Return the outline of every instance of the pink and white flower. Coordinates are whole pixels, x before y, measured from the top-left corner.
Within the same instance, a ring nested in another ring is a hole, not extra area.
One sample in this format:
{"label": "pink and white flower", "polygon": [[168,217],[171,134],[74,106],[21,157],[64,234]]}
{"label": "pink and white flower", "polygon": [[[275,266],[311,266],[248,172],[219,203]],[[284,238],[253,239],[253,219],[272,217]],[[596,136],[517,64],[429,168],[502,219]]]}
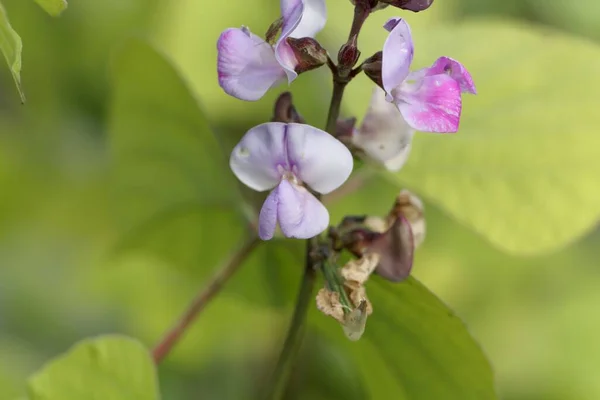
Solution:
{"label": "pink and white flower", "polygon": [[326,9],[324,0],[280,0],[282,20],[281,34],[274,46],[252,33],[247,27],[226,29],[220,36],[217,43],[218,55],[217,67],[219,83],[226,93],[242,100],[253,101],[258,100],[272,87],[277,85],[286,79],[290,84],[297,76],[295,69],[298,63],[291,48],[285,39],[290,38],[314,37],[324,27],[326,20]]}
{"label": "pink and white flower", "polygon": [[341,142],[321,130],[305,124],[272,122],[259,125],[249,130],[233,150],[230,159],[230,167],[239,180],[247,186],[258,191],[272,190],[263,204],[259,217],[259,235],[262,240],[272,239],[278,224],[286,237],[305,239],[313,237],[324,231],[329,224],[329,214],[325,207],[304,185],[321,194],[327,194],[342,185],[352,172],[353,162],[351,153]]}
{"label": "pink and white flower", "polygon": [[399,18],[392,18],[383,27],[390,32],[383,48],[382,73],[383,87],[387,94],[386,99],[395,104],[410,127],[416,130],[427,132],[456,132],[458,129],[462,106],[461,92],[477,93],[472,78],[464,66],[457,61],[447,57],[440,57],[431,67],[410,72],[410,66],[413,60],[414,50],[410,27],[405,21]]}

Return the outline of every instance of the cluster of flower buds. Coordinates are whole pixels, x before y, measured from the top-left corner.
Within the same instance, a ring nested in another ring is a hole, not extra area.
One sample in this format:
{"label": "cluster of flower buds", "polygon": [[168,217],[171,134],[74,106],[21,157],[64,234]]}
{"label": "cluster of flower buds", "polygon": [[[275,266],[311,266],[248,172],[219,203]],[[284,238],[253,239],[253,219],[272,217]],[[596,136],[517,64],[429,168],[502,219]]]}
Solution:
{"label": "cluster of flower buds", "polygon": [[[270,89],[285,81],[291,84],[299,74],[327,65],[333,74],[334,92],[326,131],[307,124],[294,106],[289,92],[282,94],[276,102],[272,121],[249,129],[231,152],[230,168],[242,183],[257,191],[270,191],[259,213],[258,234],[264,241],[273,238],[278,228],[285,237],[304,239],[314,238],[328,229],[330,216],[319,196],[337,189],[351,176],[354,157],[360,157],[394,171],[400,170],[409,157],[414,132],[452,133],[458,131],[462,107],[462,93],[477,93],[471,75],[461,63],[449,57],[440,57],[429,67],[411,71],[414,49],[410,26],[403,18],[391,18],[383,27],[388,33],[381,50],[357,65],[361,56],[358,44],[359,31],[371,12],[390,6],[414,12],[422,11],[432,6],[433,0],[351,0],[355,10],[348,41],[337,51],[337,64],[332,60],[325,47],[313,37],[326,26],[325,0],[280,0],[281,16],[268,28],[264,39],[254,34],[246,27],[226,29],[219,38],[217,65],[219,84],[227,94],[246,101],[258,101]],[[402,190],[386,218],[366,217],[347,217],[335,228],[330,227],[326,236],[317,240],[320,251],[315,261],[325,276],[326,286],[319,293],[317,300],[319,309],[341,322],[348,337],[355,340],[362,335],[367,317],[373,309],[366,295],[364,285],[372,273],[395,282],[405,279],[411,271],[414,251],[424,238],[425,228],[422,203],[413,193]],[[338,119],[342,88],[362,72],[375,83],[370,106],[360,125],[356,127],[356,118]],[[336,260],[344,250],[356,257],[342,268],[337,267]]]}

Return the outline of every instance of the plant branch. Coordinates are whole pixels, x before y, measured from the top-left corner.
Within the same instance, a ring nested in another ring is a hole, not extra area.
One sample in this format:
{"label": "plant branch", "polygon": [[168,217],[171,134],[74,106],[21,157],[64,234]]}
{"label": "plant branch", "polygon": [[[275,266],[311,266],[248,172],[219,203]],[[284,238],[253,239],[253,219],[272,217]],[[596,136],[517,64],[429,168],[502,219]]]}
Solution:
{"label": "plant branch", "polygon": [[174,346],[182,337],[200,313],[206,306],[219,292],[228,279],[235,273],[259,242],[258,238],[252,237],[243,244],[224,265],[224,266],[217,271],[206,287],[202,289],[192,301],[182,316],[153,349],[152,354],[155,364],[159,364],[170,352]]}
{"label": "plant branch", "polygon": [[341,81],[336,80],[334,76],[333,91],[329,109],[325,130],[332,135],[336,137],[336,127],[338,118],[340,114],[341,102],[343,95],[347,82]]}
{"label": "plant branch", "polygon": [[[307,240],[306,249],[306,259],[304,273],[298,295],[292,320],[288,329],[282,350],[279,356],[269,387],[269,391],[266,397],[267,400],[280,399],[285,391],[293,364],[299,349],[304,329],[304,324],[316,279],[316,272],[320,261],[316,260],[314,255],[318,247],[318,237]],[[336,136],[337,121],[340,115],[341,104],[345,88],[349,82],[359,71],[354,71],[353,76],[342,76],[338,67],[328,55],[327,63],[333,75],[333,90],[325,128],[330,135]],[[371,10],[356,6],[352,26],[350,31],[349,40],[358,35],[364,22]],[[316,194],[317,199],[321,199],[320,195]]]}
{"label": "plant branch", "polygon": [[369,7],[366,7],[359,2],[355,6],[354,12],[354,16],[350,32],[348,37],[349,41],[353,36],[358,36],[363,25],[369,15],[371,11]]}
{"label": "plant branch", "polygon": [[[318,245],[318,237],[307,240],[306,251],[306,259],[303,277],[298,295],[294,312],[284,343],[271,380],[270,390],[265,399],[280,399],[287,385],[289,379],[290,371],[299,348],[301,342],[308,306],[311,300],[316,277],[317,266],[315,262],[313,254]],[[326,124],[326,131],[335,136],[336,122],[339,116],[343,93],[347,82],[335,80],[337,78],[334,74],[334,84],[332,96]],[[320,199],[320,195],[317,194],[316,198]]]}

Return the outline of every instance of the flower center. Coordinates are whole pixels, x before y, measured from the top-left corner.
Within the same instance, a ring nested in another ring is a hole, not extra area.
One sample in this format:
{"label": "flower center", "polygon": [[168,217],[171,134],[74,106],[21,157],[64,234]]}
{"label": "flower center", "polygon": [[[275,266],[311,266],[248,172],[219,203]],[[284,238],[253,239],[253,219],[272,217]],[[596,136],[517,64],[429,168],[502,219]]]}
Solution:
{"label": "flower center", "polygon": [[296,168],[292,166],[292,170],[289,170],[289,169],[282,166],[283,165],[278,165],[278,171],[280,175],[282,180],[284,179],[289,181],[291,183],[297,185],[301,185],[302,182],[298,178],[296,174]]}

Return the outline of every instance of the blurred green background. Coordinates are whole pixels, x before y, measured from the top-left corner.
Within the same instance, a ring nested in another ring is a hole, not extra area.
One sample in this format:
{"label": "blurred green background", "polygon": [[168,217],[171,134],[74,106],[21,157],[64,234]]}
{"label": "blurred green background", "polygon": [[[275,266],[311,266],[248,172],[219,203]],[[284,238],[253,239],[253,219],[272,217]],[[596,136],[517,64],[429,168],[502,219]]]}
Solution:
{"label": "blurred green background", "polygon": [[[278,2],[269,0],[214,2],[191,0],[88,0],[70,1],[68,10],[57,20],[48,16],[32,1],[3,0],[12,24],[24,42],[22,80],[28,103],[21,106],[8,68],[0,69],[0,368],[0,399],[12,399],[22,394],[26,378],[46,362],[82,338],[103,333],[119,332],[134,336],[151,346],[178,316],[213,267],[216,256],[198,237],[197,252],[207,265],[195,261],[179,269],[145,251],[114,253],[121,236],[119,205],[115,203],[111,152],[107,143],[108,115],[111,105],[109,67],[114,49],[131,36],[149,39],[171,58],[199,99],[209,121],[226,149],[249,128],[269,119],[276,90],[257,103],[245,103],[227,97],[216,84],[215,40],[223,29],[244,24],[260,35],[278,15]],[[544,255],[514,256],[504,252],[493,237],[489,241],[447,214],[437,203],[425,202],[428,233],[424,246],[418,251],[414,274],[461,316],[492,362],[501,398],[509,400],[597,400],[600,396],[599,301],[600,270],[597,261],[600,236],[596,231],[564,247],[546,250]],[[273,308],[249,301],[236,289],[253,282],[240,276],[206,311],[176,351],[158,370],[164,399],[241,398],[256,369],[278,351],[280,336],[290,314],[289,304]],[[585,42],[600,41],[600,3],[594,0],[567,1],[553,0],[438,0],[427,13],[404,15],[413,26],[416,42],[426,48],[434,48],[438,43],[428,43],[428,33],[445,24],[460,26],[471,21],[509,20],[538,29],[568,33]],[[324,121],[329,92],[323,89],[327,71],[301,77],[292,87],[301,113],[316,126]],[[362,189],[366,196],[350,194],[333,214],[340,218],[342,211],[384,213],[398,188],[381,179]],[[321,35],[330,51],[343,42],[352,8],[342,0],[330,1],[330,25]],[[399,14],[388,9],[366,24],[363,55],[368,56],[386,37],[379,27],[386,16]],[[330,356],[344,368],[344,351],[309,333],[307,350]],[[316,374],[303,374],[297,398],[313,398],[311,387],[323,384]],[[346,113],[366,107],[364,92],[350,90],[345,106]],[[286,285],[272,289],[292,299],[300,271],[295,269]],[[502,36],[487,51],[498,49],[498,61],[512,62],[523,53],[503,54]],[[447,41],[466,40],[464,52],[480,53],[482,47],[470,46],[466,35],[454,39],[451,28],[443,35]],[[508,216],[509,229],[519,230],[527,221]],[[292,258],[279,267],[293,269],[298,261]],[[333,384],[353,388],[351,383],[341,381]],[[469,98],[466,106],[477,104],[478,98]],[[422,65],[434,61],[417,58]],[[546,118],[543,113],[529,118]],[[556,56],[572,57],[566,52]]]}

